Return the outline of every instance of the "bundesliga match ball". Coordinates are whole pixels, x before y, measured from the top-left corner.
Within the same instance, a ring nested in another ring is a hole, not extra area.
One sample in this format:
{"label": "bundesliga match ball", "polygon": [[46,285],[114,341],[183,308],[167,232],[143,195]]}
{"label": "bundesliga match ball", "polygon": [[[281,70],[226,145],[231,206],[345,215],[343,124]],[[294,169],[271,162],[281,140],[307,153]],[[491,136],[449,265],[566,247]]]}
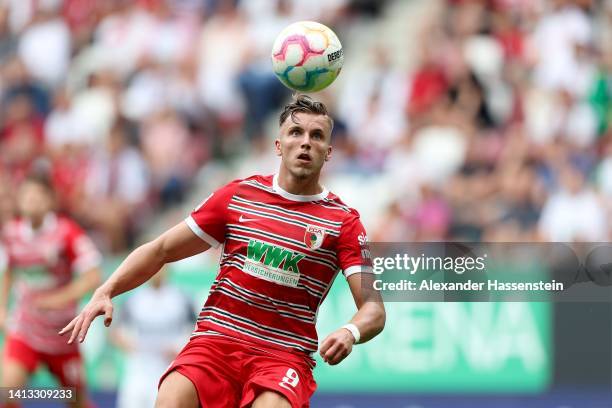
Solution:
{"label": "bundesliga match ball", "polygon": [[303,21],[291,24],[279,34],[274,43],[272,53],[272,63],[274,72],[283,84],[294,90],[302,92],[317,92],[330,85],[340,73],[344,58],[341,43],[333,31],[324,25],[316,22]]}

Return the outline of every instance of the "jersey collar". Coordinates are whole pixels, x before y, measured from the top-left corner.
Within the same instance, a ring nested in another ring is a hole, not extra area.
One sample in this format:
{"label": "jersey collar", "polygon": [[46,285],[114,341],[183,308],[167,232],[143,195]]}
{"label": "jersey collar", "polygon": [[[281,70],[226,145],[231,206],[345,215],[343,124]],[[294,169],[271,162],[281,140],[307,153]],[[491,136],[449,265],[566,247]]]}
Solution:
{"label": "jersey collar", "polygon": [[37,230],[33,229],[31,222],[25,218],[22,224],[23,232],[24,236],[29,239],[42,232],[47,232],[53,230],[57,225],[57,217],[55,213],[51,212],[44,216],[43,221],[41,227]]}
{"label": "jersey collar", "polygon": [[329,192],[325,186],[323,186],[323,190],[321,193],[313,195],[298,195],[290,193],[283,189],[278,183],[278,174],[274,174],[273,179],[273,190],[283,197],[289,200],[293,201],[302,202],[306,202],[322,200],[328,196]]}

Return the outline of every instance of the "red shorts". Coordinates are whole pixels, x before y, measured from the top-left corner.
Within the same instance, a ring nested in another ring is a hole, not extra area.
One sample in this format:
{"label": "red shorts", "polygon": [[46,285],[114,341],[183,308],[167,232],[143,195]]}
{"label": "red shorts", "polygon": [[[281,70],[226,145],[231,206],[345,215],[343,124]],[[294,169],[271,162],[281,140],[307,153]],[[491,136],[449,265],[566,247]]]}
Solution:
{"label": "red shorts", "polygon": [[170,372],[176,371],[189,379],[195,386],[201,407],[212,408],[248,407],[261,392],[269,390],[282,394],[291,404],[293,408],[309,407],[309,400],[317,387],[312,374],[312,370],[306,359],[291,353],[248,343],[230,337],[219,335],[202,335],[191,339],[160,379],[159,386]]}
{"label": "red shorts", "polygon": [[79,351],[67,354],[50,354],[37,351],[32,348],[25,342],[14,336],[8,335],[5,342],[4,355],[4,360],[12,360],[21,363],[31,374],[35,371],[39,363],[43,363],[58,380],[62,386],[67,387],[83,388],[85,383],[83,369],[83,364]]}

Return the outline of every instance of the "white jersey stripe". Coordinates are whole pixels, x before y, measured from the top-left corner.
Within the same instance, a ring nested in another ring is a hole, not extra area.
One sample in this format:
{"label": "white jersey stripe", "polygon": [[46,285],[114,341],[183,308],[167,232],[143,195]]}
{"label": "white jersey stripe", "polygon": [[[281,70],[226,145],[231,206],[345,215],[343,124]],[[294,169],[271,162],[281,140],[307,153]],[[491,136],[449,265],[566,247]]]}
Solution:
{"label": "white jersey stripe", "polygon": [[257,303],[239,294],[236,294],[230,290],[226,287],[217,287],[211,292],[215,293],[219,293],[244,303],[250,306],[276,313],[281,316],[294,319],[308,323],[314,323],[313,319],[311,319],[282,310],[269,306]]}
{"label": "white jersey stripe", "polygon": [[[311,251],[313,250],[302,242],[289,238],[280,235],[257,229],[253,228],[246,227],[238,224],[227,224],[229,230],[233,229],[238,231],[255,233],[261,236],[265,236],[271,238],[281,241],[289,242],[305,250]],[[332,262],[336,262],[337,259],[335,254],[333,251],[321,249],[318,249],[313,252],[320,254],[325,254],[330,256]]]}
{"label": "white jersey stripe", "polygon": [[309,308],[304,306],[278,300],[258,293],[252,292],[233,282],[227,278],[221,278],[223,279],[213,282],[213,290],[219,287],[226,287],[234,293],[241,295],[259,304],[276,309],[290,310],[294,314],[303,317],[312,319],[314,315],[313,311]]}
{"label": "white jersey stripe", "polygon": [[256,329],[279,336],[287,337],[291,340],[300,341],[305,344],[308,344],[317,348],[318,344],[317,340],[309,337],[301,336],[291,332],[279,329],[261,324],[241,316],[236,315],[225,310],[211,306],[206,306],[202,308],[201,313],[214,313]]}
{"label": "white jersey stripe", "polygon": [[[261,210],[257,210],[240,206],[235,204],[229,204],[228,208],[244,214],[256,215],[262,217],[282,222],[304,228],[305,230],[309,225],[301,221],[295,220]],[[326,233],[331,236],[338,237],[340,232],[326,228]]]}
{"label": "white jersey stripe", "polygon": [[260,183],[254,180],[248,180],[250,181],[246,181],[242,182],[242,184],[246,184],[259,189],[273,194],[278,195],[278,194],[274,189],[270,187]]}
{"label": "white jersey stripe", "polygon": [[303,273],[300,277],[309,283],[319,287],[324,290],[326,289],[327,285],[326,285],[322,282],[315,279],[304,274]]}
{"label": "white jersey stripe", "polygon": [[[274,338],[264,336],[260,335],[253,331],[217,318],[213,316],[206,316],[199,321],[210,321],[215,324],[222,327],[228,328],[232,330],[250,337],[265,341],[270,343],[287,347],[291,347],[299,350],[304,352],[311,353],[316,351],[316,349],[307,348],[299,344]],[[200,335],[205,332],[199,332],[196,331],[191,335],[194,336]]]}
{"label": "white jersey stripe", "polygon": [[312,310],[306,306],[277,299],[267,296],[258,293],[245,288],[239,285],[232,281],[228,278],[223,278],[217,282],[220,283],[226,283],[234,288],[238,291],[254,297],[269,301],[277,305],[284,306],[288,308],[294,309],[299,311],[312,313]]}
{"label": "white jersey stripe", "polygon": [[344,211],[346,212],[350,212],[349,206],[348,208],[347,206],[337,203],[336,201],[330,200],[329,198],[325,198],[322,200],[326,203],[336,206],[340,208]]}
{"label": "white jersey stripe", "polygon": [[342,226],[342,222],[337,222],[321,218],[311,215],[295,211],[285,209],[279,206],[248,200],[242,197],[234,196],[231,201],[236,201],[245,204],[249,204],[255,207],[266,209],[268,209],[307,220],[308,221],[314,221],[339,230]]}
{"label": "white jersey stripe", "polygon": [[201,239],[210,245],[214,248],[217,248],[220,244],[216,239],[208,234],[204,230],[203,231],[191,215],[185,219],[186,223],[191,230]]}

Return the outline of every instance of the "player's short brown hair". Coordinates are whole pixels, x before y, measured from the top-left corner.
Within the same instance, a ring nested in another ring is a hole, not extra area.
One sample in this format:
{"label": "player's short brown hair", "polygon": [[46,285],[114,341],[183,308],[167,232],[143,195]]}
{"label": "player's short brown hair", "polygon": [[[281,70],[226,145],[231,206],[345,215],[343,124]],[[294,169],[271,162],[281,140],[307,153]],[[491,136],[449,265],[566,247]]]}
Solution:
{"label": "player's short brown hair", "polygon": [[298,95],[293,101],[285,106],[279,117],[279,126],[282,126],[286,119],[290,116],[295,121],[294,115],[297,113],[306,113],[327,116],[330,124],[330,128],[333,129],[334,122],[329,114],[326,106],[321,102],[316,101],[306,95]]}

